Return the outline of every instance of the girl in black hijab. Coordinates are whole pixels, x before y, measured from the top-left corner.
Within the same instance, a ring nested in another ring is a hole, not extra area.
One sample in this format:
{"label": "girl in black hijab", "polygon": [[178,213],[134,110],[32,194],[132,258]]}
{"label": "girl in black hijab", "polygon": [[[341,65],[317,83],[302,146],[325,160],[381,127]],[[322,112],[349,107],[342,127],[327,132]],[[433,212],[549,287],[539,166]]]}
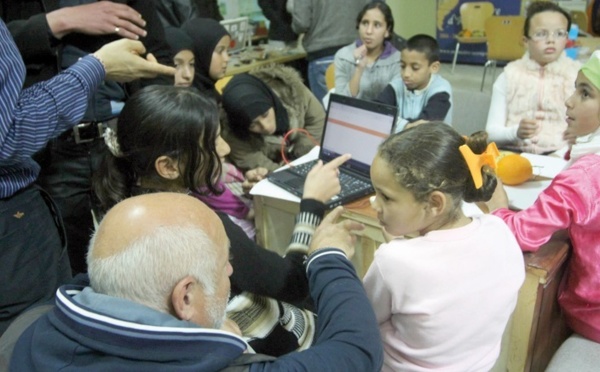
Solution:
{"label": "girl in black hijab", "polygon": [[223,136],[231,146],[230,160],[241,169],[250,169],[261,166],[272,172],[288,161],[295,159],[309,152],[319,142],[322,135],[325,113],[322,105],[304,84],[298,72],[291,67],[275,64],[257,67],[246,74],[235,75],[227,84],[223,90],[222,99],[222,106],[227,115],[227,125],[223,125]]}
{"label": "girl in black hijab", "polygon": [[[175,65],[182,74],[176,74],[175,85],[184,85],[190,80],[190,84],[200,90],[208,93],[220,102],[220,96],[215,88],[216,81],[224,77],[229,59],[228,49],[231,42],[231,38],[228,32],[218,21],[207,18],[194,18],[185,22],[180,29],[170,28],[166,30],[167,39],[173,50]],[[183,70],[190,70],[191,65],[193,79],[188,78],[183,74],[189,74]],[[181,84],[177,81],[179,77]]]}
{"label": "girl in black hijab", "polygon": [[289,129],[289,119],[288,114],[278,96],[274,94],[271,88],[258,78],[249,74],[238,74],[228,82],[222,94],[227,95],[227,100],[223,104],[228,116],[231,131],[241,138],[247,138],[251,133],[263,135],[284,135]]}

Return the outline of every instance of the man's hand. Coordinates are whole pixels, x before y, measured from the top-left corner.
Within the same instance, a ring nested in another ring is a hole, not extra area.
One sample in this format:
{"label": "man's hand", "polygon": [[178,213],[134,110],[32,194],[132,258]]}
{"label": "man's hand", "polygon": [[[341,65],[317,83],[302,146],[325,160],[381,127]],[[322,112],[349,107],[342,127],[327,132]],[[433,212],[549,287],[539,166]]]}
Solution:
{"label": "man's hand", "polygon": [[321,248],[337,248],[343,250],[350,260],[354,254],[354,247],[356,238],[351,232],[364,229],[364,225],[356,221],[346,220],[341,222],[337,222],[344,210],[342,206],[336,208],[327,215],[316,230],[309,248],[308,255]]}
{"label": "man's hand", "polygon": [[339,181],[339,166],[351,158],[351,154],[344,154],[334,159],[325,165],[320,161],[314,166],[308,174],[304,183],[303,198],[309,199],[313,199],[324,202],[340,192],[341,188]]}
{"label": "man's hand", "polygon": [[147,33],[144,29],[146,23],[142,18],[141,14],[129,6],[109,1],[99,1],[89,4],[62,8],[47,14],[46,17],[51,31],[56,38],[60,39],[70,33],[79,33],[91,35],[101,35],[116,34],[121,37],[137,40],[141,37],[145,37]]}
{"label": "man's hand", "polygon": [[147,51],[140,41],[134,41],[126,39],[121,39],[105,45],[93,54],[102,61],[106,70],[106,80],[112,80],[120,82],[127,82],[141,78],[153,78],[159,75],[169,75],[173,76],[175,73],[175,68],[159,64],[152,54],[148,54],[145,60],[141,56]]}
{"label": "man's hand", "polygon": [[258,167],[245,172],[245,179],[242,184],[242,188],[244,193],[249,193],[252,188],[255,184],[259,182],[267,176],[268,172],[267,168],[262,167]]}

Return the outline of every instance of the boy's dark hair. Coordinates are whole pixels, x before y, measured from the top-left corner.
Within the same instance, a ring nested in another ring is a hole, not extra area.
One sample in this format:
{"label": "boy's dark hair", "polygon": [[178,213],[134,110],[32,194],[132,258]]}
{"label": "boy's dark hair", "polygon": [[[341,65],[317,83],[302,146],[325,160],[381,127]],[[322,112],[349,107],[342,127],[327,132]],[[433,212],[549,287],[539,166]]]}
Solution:
{"label": "boy's dark hair", "polygon": [[359,13],[356,20],[356,28],[358,29],[362,20],[362,19],[367,11],[376,8],[380,10],[384,16],[384,17],[389,35],[385,40],[390,40],[394,33],[394,20],[391,9],[385,2],[377,0],[367,3]]}
{"label": "boy's dark hair", "polygon": [[439,50],[439,46],[435,38],[428,35],[423,34],[419,34],[411,37],[406,43],[405,49],[412,51],[416,51],[425,54],[429,64],[440,61]]}
{"label": "boy's dark hair", "polygon": [[551,1],[534,1],[528,6],[526,13],[526,17],[524,27],[524,36],[529,38],[529,32],[531,20],[532,17],[539,13],[551,11],[552,12],[557,12],[563,15],[567,20],[567,31],[569,31],[571,24],[571,18],[569,13],[558,5]]}

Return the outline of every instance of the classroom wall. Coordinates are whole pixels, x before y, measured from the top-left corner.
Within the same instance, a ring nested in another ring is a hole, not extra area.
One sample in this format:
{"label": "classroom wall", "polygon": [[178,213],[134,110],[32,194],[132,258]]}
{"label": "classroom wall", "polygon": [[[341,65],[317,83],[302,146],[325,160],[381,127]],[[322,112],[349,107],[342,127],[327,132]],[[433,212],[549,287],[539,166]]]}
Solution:
{"label": "classroom wall", "polygon": [[[386,0],[392,10],[395,21],[395,32],[404,38],[408,38],[413,35],[420,33],[427,34],[436,37],[436,20],[437,4],[447,2],[453,3],[453,0]],[[558,1],[554,0],[567,9],[571,10],[575,9],[580,10],[585,10],[586,2],[585,0]],[[506,0],[509,1],[521,1],[521,13],[524,14],[524,10],[531,0]]]}
{"label": "classroom wall", "polygon": [[262,11],[258,5],[257,0],[217,0],[220,12],[224,19],[228,19],[235,18],[243,16],[248,16],[252,22],[253,21],[264,20],[265,18],[262,13]]}
{"label": "classroom wall", "polygon": [[436,33],[436,26],[435,28],[436,16],[437,0],[386,0],[392,11],[395,22],[394,32],[405,38],[408,38],[416,34],[423,33],[435,37]]}
{"label": "classroom wall", "polygon": [[[386,0],[392,10],[395,21],[395,32],[405,38],[420,33],[436,36],[436,19],[437,3],[452,2],[455,0]],[[249,15],[254,16],[261,11],[257,4],[256,0],[218,0],[222,12],[226,18],[236,17],[242,15]],[[586,0],[572,0],[562,1],[554,0],[564,7],[570,9],[585,8]],[[531,0],[505,0],[508,1],[522,1],[522,11],[526,7]]]}

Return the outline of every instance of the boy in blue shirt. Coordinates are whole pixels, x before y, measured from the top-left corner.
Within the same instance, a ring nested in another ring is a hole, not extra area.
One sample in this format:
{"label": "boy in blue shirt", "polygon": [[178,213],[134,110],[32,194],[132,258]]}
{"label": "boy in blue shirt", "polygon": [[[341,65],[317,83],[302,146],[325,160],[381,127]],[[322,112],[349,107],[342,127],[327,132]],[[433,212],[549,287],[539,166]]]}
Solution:
{"label": "boy in blue shirt", "polygon": [[398,120],[394,131],[398,132],[425,122],[439,120],[451,125],[452,109],[452,90],[449,82],[437,74],[440,68],[439,53],[439,47],[437,41],[431,36],[420,34],[410,37],[401,53],[401,78],[396,78],[389,83],[375,101],[398,107]]}

